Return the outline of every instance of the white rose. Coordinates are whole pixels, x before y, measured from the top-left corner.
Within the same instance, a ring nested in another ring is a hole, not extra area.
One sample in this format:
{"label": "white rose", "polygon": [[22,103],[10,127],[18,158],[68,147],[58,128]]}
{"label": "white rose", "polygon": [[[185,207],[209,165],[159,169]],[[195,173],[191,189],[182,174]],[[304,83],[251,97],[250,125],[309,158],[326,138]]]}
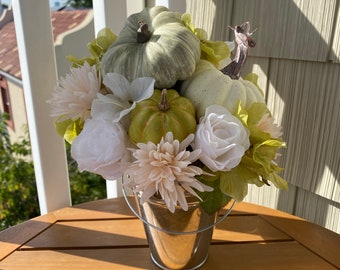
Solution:
{"label": "white rose", "polygon": [[86,121],[83,129],[80,134],[76,137],[71,146],[71,154],[78,164],[79,171],[87,171],[101,175],[106,179],[115,179],[122,175],[128,164],[130,153],[126,148],[128,139],[126,132],[121,125],[121,124],[103,120],[95,119],[91,119]]}
{"label": "white rose", "polygon": [[249,136],[249,131],[244,126],[239,119],[234,116],[224,107],[217,105],[213,105],[206,108],[205,116],[201,119],[197,129],[195,139],[193,145],[192,144],[193,149],[201,149],[202,153],[200,159],[208,168],[214,172],[219,171],[228,171],[235,167],[239,164],[244,153],[250,147]]}

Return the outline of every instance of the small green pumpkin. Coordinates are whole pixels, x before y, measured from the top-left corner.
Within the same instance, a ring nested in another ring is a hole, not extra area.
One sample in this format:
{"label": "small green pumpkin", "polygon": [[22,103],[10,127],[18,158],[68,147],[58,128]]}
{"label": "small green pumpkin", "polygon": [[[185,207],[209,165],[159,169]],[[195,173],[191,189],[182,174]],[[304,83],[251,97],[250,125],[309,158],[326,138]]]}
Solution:
{"label": "small green pumpkin", "polygon": [[225,75],[212,64],[205,60],[200,60],[194,74],[188,79],[183,82],[181,86],[180,93],[183,96],[191,100],[196,110],[196,115],[198,119],[205,114],[205,109],[209,106],[214,104],[221,105],[228,109],[231,113],[235,113],[238,107],[238,103],[241,102],[241,106],[245,109],[247,109],[255,102],[265,103],[263,93],[257,85],[257,76],[254,74],[250,74],[251,80],[245,80],[241,78],[238,80],[233,80],[227,75]]}
{"label": "small green pumpkin", "polygon": [[173,87],[177,80],[184,80],[192,75],[199,60],[201,51],[200,46],[200,42],[196,36],[183,24],[180,13],[169,11],[166,7],[158,7],[146,8],[141,12],[129,16],[117,39],[103,56],[101,66],[102,75],[109,73],[118,73],[124,76],[130,81],[140,77],[152,77],[156,80],[155,87],[160,89]]}
{"label": "small green pumpkin", "polygon": [[180,96],[176,90],[165,90],[167,89],[159,90],[157,88],[151,98],[137,103],[136,107],[131,111],[130,116],[131,121],[129,129],[129,136],[131,141],[136,144],[141,142],[143,143],[152,142],[156,144],[160,142],[161,138],[165,136],[166,133],[172,131],[174,139],[178,139],[180,141],[184,140],[190,133],[195,133],[196,129],[195,111],[193,105],[189,99]]}

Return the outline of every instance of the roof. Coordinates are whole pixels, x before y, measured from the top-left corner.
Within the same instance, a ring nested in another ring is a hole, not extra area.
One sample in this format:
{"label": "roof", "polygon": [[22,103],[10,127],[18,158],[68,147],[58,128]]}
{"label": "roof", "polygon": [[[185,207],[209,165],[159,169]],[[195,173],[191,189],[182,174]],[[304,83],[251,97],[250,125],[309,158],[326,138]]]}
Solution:
{"label": "roof", "polygon": [[[18,51],[17,43],[16,38],[14,20],[4,25],[0,30],[0,70],[13,76],[17,78],[21,79],[21,72]],[[52,11],[51,16],[53,30],[54,42],[60,34],[65,32],[75,27],[81,23],[85,18],[89,10],[87,9],[80,10],[74,10]]]}

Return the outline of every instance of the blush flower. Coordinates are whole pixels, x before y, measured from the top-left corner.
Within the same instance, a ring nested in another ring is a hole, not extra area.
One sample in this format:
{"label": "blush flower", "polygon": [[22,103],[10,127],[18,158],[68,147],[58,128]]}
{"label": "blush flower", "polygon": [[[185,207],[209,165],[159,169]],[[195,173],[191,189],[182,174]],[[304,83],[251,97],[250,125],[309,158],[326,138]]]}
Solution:
{"label": "blush flower", "polygon": [[82,121],[89,118],[92,101],[97,97],[97,93],[101,90],[101,81],[97,73],[95,66],[91,66],[85,61],[84,65],[78,68],[71,68],[70,73],[66,75],[66,77],[61,79],[58,86],[54,89],[52,98],[46,102],[52,104],[51,116],[63,116],[57,120],[61,122],[68,119],[72,119],[74,121],[78,119]]}
{"label": "blush flower", "polygon": [[202,149],[202,154],[200,159],[212,172],[223,171],[228,171],[237,166],[240,162],[243,155],[250,145],[249,136],[249,131],[245,128],[240,120],[234,116],[224,107],[217,105],[213,105],[208,107],[198,126],[194,143],[192,145],[194,149]]}
{"label": "blush flower", "polygon": [[173,213],[178,202],[185,211],[189,209],[185,197],[185,191],[186,191],[199,198],[194,189],[201,191],[212,191],[212,188],[198,181],[194,176],[204,174],[202,169],[191,164],[198,159],[201,150],[196,150],[192,152],[185,150],[193,140],[194,136],[193,133],[180,143],[178,140],[174,140],[172,132],[168,132],[165,137],[161,139],[160,143],[156,145],[150,141],[146,144],[142,143],[137,144],[139,149],[131,149],[136,160],[126,171],[128,178],[125,185],[135,187],[135,192],[142,192],[141,201],[142,204],[148,200],[153,195],[158,192],[166,204],[169,210]]}
{"label": "blush flower", "polygon": [[270,134],[271,138],[278,138],[283,135],[282,131],[280,126],[274,123],[274,119],[269,113],[265,113],[257,124],[257,127],[262,131]]}

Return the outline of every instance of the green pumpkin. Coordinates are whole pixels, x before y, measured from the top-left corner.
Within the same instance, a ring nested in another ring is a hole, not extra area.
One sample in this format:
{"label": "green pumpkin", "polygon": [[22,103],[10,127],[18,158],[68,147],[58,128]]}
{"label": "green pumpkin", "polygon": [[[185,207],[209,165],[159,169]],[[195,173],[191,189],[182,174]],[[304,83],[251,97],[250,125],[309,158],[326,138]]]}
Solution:
{"label": "green pumpkin", "polygon": [[103,56],[101,64],[101,71],[103,76],[107,73],[119,73],[131,81],[139,77],[152,77],[156,80],[155,87],[160,89],[173,87],[177,80],[184,80],[192,75],[199,60],[201,51],[200,46],[200,42],[196,36],[182,22],[180,13],[169,11],[166,7],[158,7],[146,8],[141,12],[129,16],[117,39]]}
{"label": "green pumpkin", "polygon": [[131,141],[136,144],[141,142],[143,143],[152,142],[156,144],[160,142],[161,138],[165,136],[166,133],[172,131],[175,140],[183,141],[190,133],[195,133],[196,129],[195,111],[193,105],[189,99],[180,96],[176,90],[159,90],[157,88],[151,98],[137,103],[136,107],[131,111],[130,116],[131,121],[129,129],[129,136]]}

